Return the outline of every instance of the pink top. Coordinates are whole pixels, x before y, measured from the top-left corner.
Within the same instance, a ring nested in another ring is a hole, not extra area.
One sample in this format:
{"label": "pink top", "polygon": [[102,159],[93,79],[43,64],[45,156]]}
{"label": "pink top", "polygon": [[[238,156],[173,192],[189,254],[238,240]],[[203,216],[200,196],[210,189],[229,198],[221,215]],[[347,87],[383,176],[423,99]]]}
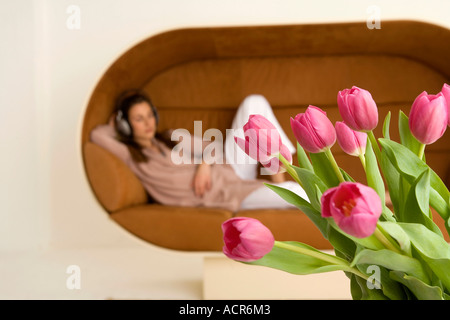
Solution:
{"label": "pink top", "polygon": [[[147,148],[142,149],[150,161],[138,163],[134,162],[126,145],[116,140],[114,128],[109,125],[100,125],[91,132],[91,140],[98,145],[109,151],[122,160],[134,173],[142,183],[149,195],[157,202],[165,205],[184,206],[197,207],[195,206],[213,207],[227,209],[234,212],[238,210],[242,201],[253,191],[261,187],[266,180],[259,179],[255,180],[241,180],[235,173],[232,167],[228,164],[211,164],[211,188],[201,197],[195,195],[192,182],[198,166],[192,160],[192,164],[175,164],[171,158],[171,151],[163,142],[156,140],[157,144],[162,152]],[[191,140],[191,145],[195,144],[193,139],[202,139],[197,137],[192,138],[189,136],[183,137],[183,141]],[[203,141],[202,151],[206,145]]]}

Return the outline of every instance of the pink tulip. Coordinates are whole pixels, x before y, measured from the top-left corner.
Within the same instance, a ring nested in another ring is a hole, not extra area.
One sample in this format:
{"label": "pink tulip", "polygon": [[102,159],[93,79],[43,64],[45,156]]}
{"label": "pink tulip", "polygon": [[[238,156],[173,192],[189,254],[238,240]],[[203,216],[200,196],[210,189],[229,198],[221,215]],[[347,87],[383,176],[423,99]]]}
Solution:
{"label": "pink tulip", "polygon": [[339,92],[337,96],[337,100],[339,111],[345,123],[352,129],[356,131],[372,131],[378,125],[378,110],[376,104],[369,91],[354,86],[350,89],[345,89]]}
{"label": "pink tulip", "polygon": [[335,126],[337,138],[338,143],[343,151],[348,154],[353,156],[357,156],[365,154],[366,145],[367,141],[367,134],[364,132],[355,131],[350,128],[343,122],[336,122]]}
{"label": "pink tulip", "polygon": [[250,115],[249,120],[243,127],[245,139],[234,137],[235,141],[240,148],[248,155],[252,158],[258,161],[265,167],[274,173],[280,172],[284,170],[284,168],[277,157],[279,153],[290,163],[292,163],[292,156],[287,147],[283,145],[278,131],[274,125],[262,115]]}
{"label": "pink tulip", "polygon": [[450,126],[450,87],[449,85],[445,83],[443,86],[442,91],[441,91],[444,96],[446,100],[447,105],[447,109],[448,119],[447,126]]}
{"label": "pink tulip", "polygon": [[258,220],[252,218],[242,217],[236,217],[225,221],[222,225],[223,236],[224,242],[223,253],[231,259],[246,262],[248,262],[260,259],[265,255],[271,251],[274,245],[274,237],[269,229]]}
{"label": "pink tulip", "polygon": [[336,141],[336,133],[333,125],[327,117],[325,112],[319,108],[310,105],[304,113],[297,114],[295,117],[290,119],[291,127],[296,138],[300,145],[307,151],[311,153],[316,153],[323,152],[326,148],[330,148]]}
{"label": "pink tulip", "polygon": [[337,187],[331,188],[323,194],[321,199],[322,207],[322,216],[327,218],[332,217],[338,226],[345,232],[357,238],[364,238],[369,236],[375,231],[378,220],[382,212],[382,207],[381,200],[377,193],[371,188],[359,183],[347,182],[343,182]]}
{"label": "pink tulip", "polygon": [[426,145],[434,143],[437,140],[443,135],[447,127],[448,121],[448,115],[447,104],[444,96],[441,92],[436,95],[429,95],[425,90],[416,98],[412,105],[409,116],[409,127],[414,137],[421,143]]}

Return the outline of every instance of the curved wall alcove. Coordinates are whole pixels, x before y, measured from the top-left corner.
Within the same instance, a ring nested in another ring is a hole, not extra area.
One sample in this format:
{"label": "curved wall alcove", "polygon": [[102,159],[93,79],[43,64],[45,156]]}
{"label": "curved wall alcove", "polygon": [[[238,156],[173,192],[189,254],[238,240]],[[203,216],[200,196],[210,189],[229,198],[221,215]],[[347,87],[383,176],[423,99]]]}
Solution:
{"label": "curved wall alcove", "polygon": [[[114,220],[136,236],[159,246],[179,250],[212,251],[221,250],[222,244],[220,224],[234,214],[223,209],[168,207],[149,202],[146,192],[131,171],[111,154],[90,142],[89,135],[94,126],[106,123],[114,107],[114,101],[121,92],[133,88],[142,89],[150,95],[160,114],[159,130],[185,128],[193,132],[194,121],[201,120],[203,129],[218,128],[224,133],[230,125],[235,111],[245,96],[256,93],[264,95],[272,105],[275,113],[291,140],[295,141],[289,125],[289,117],[301,112],[310,104],[323,108],[334,122],[340,120],[335,97],[339,90],[356,85],[370,91],[379,107],[381,121],[390,109],[393,116],[391,123],[396,124],[399,109],[407,113],[414,98],[424,90],[433,93],[439,92],[445,82],[450,84],[450,30],[430,24],[413,21],[386,21],[380,30],[368,30],[365,23],[316,24],[300,25],[181,29],[155,35],[135,45],[119,57],[102,76],[91,96],[85,113],[82,131],[82,154],[89,182],[99,202]],[[236,214],[258,218],[270,228],[278,240],[300,240],[323,250],[330,247],[306,216],[297,210],[247,210]],[[427,149],[427,159],[433,169],[448,183],[450,152],[450,135],[448,131],[443,138]],[[364,175],[355,161],[336,149],[335,154],[340,165],[358,179]],[[393,139],[397,139],[397,132],[392,132]]]}

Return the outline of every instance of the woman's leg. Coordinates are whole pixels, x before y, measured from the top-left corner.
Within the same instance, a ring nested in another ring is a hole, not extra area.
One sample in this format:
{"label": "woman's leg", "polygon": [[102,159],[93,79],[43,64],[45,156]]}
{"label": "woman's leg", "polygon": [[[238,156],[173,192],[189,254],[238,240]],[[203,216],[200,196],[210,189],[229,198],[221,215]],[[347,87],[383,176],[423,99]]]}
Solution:
{"label": "woman's leg", "polygon": [[[251,209],[274,208],[297,208],[290,204],[283,199],[276,193],[272,190],[266,186],[262,187],[257,189],[251,193],[243,200],[241,204],[240,209]],[[308,198],[305,192],[301,186],[297,183],[293,181],[287,181],[280,183],[274,183],[274,185],[287,189],[297,194],[304,199],[309,202]]]}
{"label": "woman's leg", "polygon": [[267,118],[277,129],[280,135],[282,142],[292,153],[296,152],[296,149],[287,136],[276,118],[270,105],[266,99],[261,95],[254,94],[246,97],[239,107],[233,120],[231,130],[227,130],[227,135],[225,143],[225,153],[226,163],[230,164],[239,177],[244,180],[249,180],[256,179],[258,174],[258,162],[250,157],[238,147],[234,140],[234,136],[244,138],[243,126],[247,123],[250,115],[253,114],[260,114]]}

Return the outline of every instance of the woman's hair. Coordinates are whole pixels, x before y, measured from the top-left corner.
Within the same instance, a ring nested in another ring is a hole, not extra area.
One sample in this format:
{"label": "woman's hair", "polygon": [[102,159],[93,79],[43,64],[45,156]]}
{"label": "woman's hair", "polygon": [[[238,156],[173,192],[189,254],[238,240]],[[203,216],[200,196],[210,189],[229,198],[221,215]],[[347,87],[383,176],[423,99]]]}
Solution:
{"label": "woman's hair", "polygon": [[[134,139],[131,125],[129,121],[129,110],[135,105],[144,102],[148,103],[152,110],[156,119],[156,123],[158,124],[158,114],[156,109],[147,95],[138,90],[130,90],[121,94],[117,100],[115,110],[115,127],[119,140],[127,146],[134,161],[137,162],[146,162],[150,159],[143,153],[142,148]],[[156,131],[155,138],[163,142],[168,147],[172,149],[176,142],[170,140],[170,138],[166,132],[161,133]],[[119,130],[117,121],[124,121],[129,126],[130,130],[129,135],[122,130]],[[121,120],[118,120],[117,115],[119,112],[121,116]]]}

